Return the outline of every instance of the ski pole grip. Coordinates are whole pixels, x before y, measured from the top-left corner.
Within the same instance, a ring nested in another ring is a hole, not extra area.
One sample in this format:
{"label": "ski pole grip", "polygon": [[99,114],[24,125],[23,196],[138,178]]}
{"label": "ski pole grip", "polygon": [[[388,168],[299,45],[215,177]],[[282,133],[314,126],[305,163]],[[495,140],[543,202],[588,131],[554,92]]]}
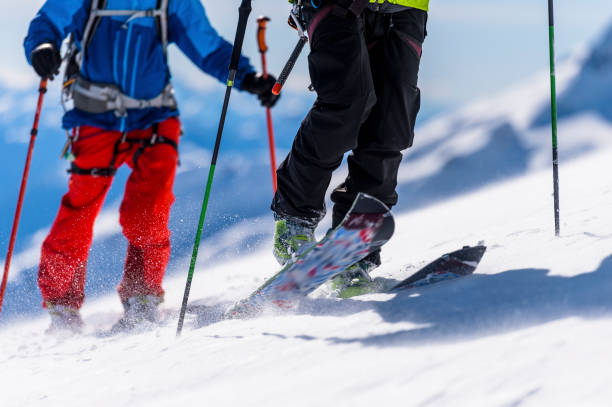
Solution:
{"label": "ski pole grip", "polygon": [[248,18],[252,10],[251,4],[251,0],[243,0],[239,8],[239,19],[236,33],[232,55],[229,68],[230,72],[238,69],[241,53],[242,48],[244,40],[246,28],[248,22]]}
{"label": "ski pole grip", "polygon": [[306,36],[300,38],[289,59],[285,65],[281,73],[278,78],[276,83],[273,88],[272,93],[276,95],[279,95],[285,83],[292,71],[308,39]]}
{"label": "ski pole grip", "polygon": [[39,88],[39,93],[37,105],[34,122],[33,126],[31,130],[31,135],[36,136],[38,132],[38,129],[44,96],[47,91],[47,84],[48,80],[45,78],[40,81]]}
{"label": "ski pole grip", "polygon": [[268,47],[266,41],[265,34],[268,22],[272,20],[265,16],[260,16],[257,20],[258,25],[257,36],[259,52],[263,54],[268,51]]}
{"label": "ski pole grip", "polygon": [[554,26],[554,7],[553,0],[548,0],[549,22],[549,26],[552,27]]}

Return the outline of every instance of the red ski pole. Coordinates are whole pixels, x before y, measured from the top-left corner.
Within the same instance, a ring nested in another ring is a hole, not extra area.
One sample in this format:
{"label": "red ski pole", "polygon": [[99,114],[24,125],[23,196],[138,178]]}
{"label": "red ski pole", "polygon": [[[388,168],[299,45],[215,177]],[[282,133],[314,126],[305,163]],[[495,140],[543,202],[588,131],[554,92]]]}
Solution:
{"label": "red ski pole", "polygon": [[4,271],[2,281],[0,288],[0,314],[2,310],[2,305],[7,284],[10,265],[15,243],[19,222],[29,172],[32,154],[34,145],[38,130],[38,127],[44,96],[47,90],[47,79],[42,79],[39,86],[39,93],[36,111],[29,144],[26,161],[21,184],[14,220],[7,254],[4,266]]}
{"label": "red ski pole", "polygon": [[[268,49],[265,39],[265,32],[267,23],[271,20],[267,17],[262,16],[257,19],[258,25],[258,29],[257,33],[259,52],[261,53],[262,63],[262,72],[265,79],[268,76],[267,69],[266,53]],[[276,164],[274,133],[271,110],[268,106],[266,112],[267,123],[270,154],[273,188],[275,193],[277,189]]]}

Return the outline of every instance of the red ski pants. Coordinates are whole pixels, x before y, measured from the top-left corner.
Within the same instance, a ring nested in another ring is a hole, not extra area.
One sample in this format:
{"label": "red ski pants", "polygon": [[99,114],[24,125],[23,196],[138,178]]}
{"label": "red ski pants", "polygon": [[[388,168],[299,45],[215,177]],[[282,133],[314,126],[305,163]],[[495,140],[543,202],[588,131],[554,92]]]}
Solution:
{"label": "red ski pants", "polygon": [[[170,118],[157,125],[158,136],[167,141],[144,146],[143,140],[152,140],[153,129],[131,131],[125,134],[83,125],[79,130],[79,136],[72,146],[75,157],[74,165],[82,170],[113,167],[117,168],[126,163],[132,170],[126,185],[124,197],[120,207],[120,223],[124,234],[128,241],[128,247],[123,279],[118,288],[122,301],[134,295],[163,295],[162,282],[170,254],[170,235],[168,224],[171,205],[174,201],[172,189],[178,158],[177,146],[180,134],[180,121],[176,118]],[[38,280],[44,303],[80,308],[85,298],[84,289],[88,254],[92,243],[94,223],[113,180],[113,176],[97,176],[72,172],[70,177],[68,191],[63,197],[58,214],[49,234],[43,244]]]}

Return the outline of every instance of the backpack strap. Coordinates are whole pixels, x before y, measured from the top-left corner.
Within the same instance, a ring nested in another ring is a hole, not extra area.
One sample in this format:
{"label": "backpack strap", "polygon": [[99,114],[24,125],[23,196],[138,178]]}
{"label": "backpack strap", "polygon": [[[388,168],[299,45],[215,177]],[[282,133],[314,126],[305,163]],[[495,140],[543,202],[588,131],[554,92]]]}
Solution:
{"label": "backpack strap", "polygon": [[164,53],[167,57],[168,37],[168,14],[169,0],[158,0],[158,11],[160,12],[157,18],[159,26],[158,29],[160,36]]}
{"label": "backpack strap", "polygon": [[98,12],[106,8],[107,4],[107,0],[91,0],[91,4],[90,11],[83,36],[81,42],[82,52],[82,56],[81,60],[85,59],[85,54],[86,50],[89,45],[98,26],[100,22],[100,16]]}

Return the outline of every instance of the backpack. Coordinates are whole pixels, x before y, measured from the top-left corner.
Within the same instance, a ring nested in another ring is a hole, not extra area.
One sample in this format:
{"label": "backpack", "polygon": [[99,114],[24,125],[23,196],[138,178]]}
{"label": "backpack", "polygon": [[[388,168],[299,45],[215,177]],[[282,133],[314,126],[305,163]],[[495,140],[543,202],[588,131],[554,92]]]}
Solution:
{"label": "backpack", "polygon": [[[62,94],[61,100],[64,110],[69,110],[65,107],[67,102],[74,99],[75,84],[83,79],[80,76],[81,66],[85,58],[88,48],[103,17],[125,16],[129,16],[125,23],[129,23],[132,19],[143,17],[151,17],[155,18],[157,30],[163,49],[164,55],[167,59],[168,33],[168,6],[169,0],[157,0],[157,7],[154,9],[138,10],[112,10],[106,9],[108,0],[91,0],[91,7],[85,27],[80,49],[76,46],[76,41],[73,33],[70,36],[67,53],[64,58],[67,60],[64,76]],[[169,99],[171,95],[164,95],[164,99]],[[171,92],[171,87],[166,89],[165,92]],[[170,106],[175,105],[175,103],[168,102]]]}

